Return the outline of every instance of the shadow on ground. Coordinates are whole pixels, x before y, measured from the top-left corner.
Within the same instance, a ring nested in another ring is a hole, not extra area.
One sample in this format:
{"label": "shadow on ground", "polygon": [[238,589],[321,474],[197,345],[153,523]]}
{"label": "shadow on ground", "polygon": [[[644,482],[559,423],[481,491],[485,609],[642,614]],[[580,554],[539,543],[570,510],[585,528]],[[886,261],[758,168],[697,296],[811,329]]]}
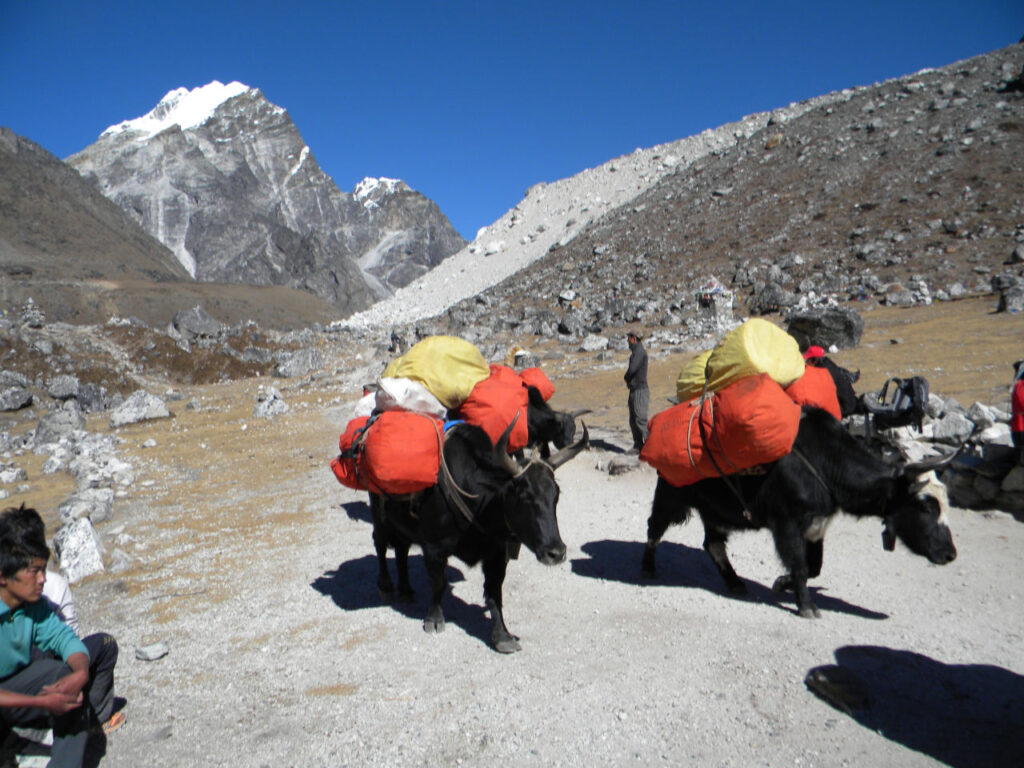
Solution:
{"label": "shadow on ground", "polygon": [[[657,575],[648,578],[641,573],[641,563],[645,547],[645,543],[608,540],[587,542],[581,549],[589,557],[572,560],[571,565],[574,574],[589,578],[596,578],[649,587],[681,587],[702,589],[728,598],[768,604],[796,613],[792,593],[777,594],[771,588],[750,579],[744,579],[748,590],[744,596],[729,593],[707,554],[701,549],[671,542],[660,542],[657,551]],[[867,619],[878,620],[887,619],[888,615],[861,607],[822,593],[822,588],[811,586],[812,598],[824,616],[827,612],[843,613]]]}
{"label": "shadow on ground", "polygon": [[[431,591],[422,555],[409,554],[410,581],[415,594],[411,601],[396,599],[389,602],[382,600],[377,591],[378,563],[375,555],[368,555],[341,563],[336,570],[326,572],[312,582],[311,587],[320,593],[331,598],[338,607],[345,611],[355,611],[389,606],[406,617],[422,622],[429,607]],[[490,646],[490,621],[483,605],[467,603],[449,590],[442,601],[446,623],[456,625],[469,635]],[[459,568],[448,565],[445,572],[448,584],[453,584],[466,580]],[[389,563],[394,578],[394,565]],[[409,631],[422,631],[411,626]]]}
{"label": "shadow on ground", "polygon": [[855,706],[837,705],[834,697],[821,697],[866,727],[889,739],[955,768],[982,768],[1024,765],[1024,676],[1001,667],[981,664],[946,664],[915,652],[876,646],[844,646],[835,651],[838,666],[819,667],[809,673],[845,681],[846,687],[856,689]]}
{"label": "shadow on ground", "polygon": [[341,505],[349,519],[356,521],[364,522],[372,525],[372,512],[368,502],[362,501],[345,502]]}

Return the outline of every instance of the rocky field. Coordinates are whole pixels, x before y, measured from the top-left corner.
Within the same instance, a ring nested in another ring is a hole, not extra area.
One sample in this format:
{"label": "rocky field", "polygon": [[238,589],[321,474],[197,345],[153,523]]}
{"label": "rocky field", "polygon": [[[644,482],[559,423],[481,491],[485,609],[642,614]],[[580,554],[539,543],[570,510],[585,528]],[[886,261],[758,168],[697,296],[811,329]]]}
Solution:
{"label": "rocky field", "polygon": [[[480,570],[451,561],[447,632],[435,637],[422,633],[427,587],[419,555],[412,556],[415,603],[387,605],[378,600],[366,496],[340,487],[327,467],[357,397],[387,358],[386,340],[324,334],[297,344],[320,351],[320,366],[296,376],[274,377],[272,371],[197,384],[166,368],[125,360],[126,389],[140,386],[167,402],[169,416],[112,428],[110,410],[84,414],[86,432],[113,438],[124,469],[115,481],[111,517],[96,524],[108,568],[73,585],[85,629],[110,631],[119,638],[118,693],[127,700],[128,724],[108,740],[105,766],[197,766],[486,765],[504,759],[527,765],[887,765],[1016,766],[1024,755],[1024,620],[1018,607],[1024,527],[1007,511],[954,508],[951,519],[960,557],[947,567],[933,566],[904,550],[883,552],[877,524],[841,519],[830,532],[824,570],[814,590],[824,618],[800,620],[791,599],[769,591],[780,566],[766,532],[736,536],[729,550],[751,589],[747,600],[728,598],[701,546],[700,524],[671,529],[659,551],[660,577],[644,581],[638,572],[655,473],[621,455],[628,442],[622,373],[626,352],[589,353],[541,338],[520,339],[556,382],[555,407],[591,408],[592,448],[559,471],[561,532],[570,550],[566,564],[547,569],[526,552],[510,566],[505,592],[506,619],[524,649],[510,658],[489,649]],[[992,297],[906,309],[880,307],[866,312],[862,344],[835,357],[862,372],[861,390],[875,387],[889,374],[923,373],[937,393],[1004,407],[1012,360],[1020,358],[1020,315],[994,312]],[[26,479],[9,485],[7,503],[37,505],[54,531],[60,506],[77,488],[70,471],[42,472],[47,456],[11,449],[3,461],[24,468]],[[652,412],[666,404],[687,349],[652,345]],[[57,403],[41,395],[32,407],[3,414],[2,431],[17,439]],[[807,689],[806,675],[821,666],[840,667],[846,675],[828,703]],[[270,386],[288,406],[269,419],[255,415]],[[163,643],[169,653],[153,662],[136,658],[136,651]]]}

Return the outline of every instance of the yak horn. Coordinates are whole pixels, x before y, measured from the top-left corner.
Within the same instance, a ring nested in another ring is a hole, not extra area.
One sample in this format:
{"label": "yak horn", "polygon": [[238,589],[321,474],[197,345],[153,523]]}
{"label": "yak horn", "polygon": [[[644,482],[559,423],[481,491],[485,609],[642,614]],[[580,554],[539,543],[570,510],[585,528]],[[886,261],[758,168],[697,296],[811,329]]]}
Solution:
{"label": "yak horn", "polygon": [[554,470],[573,458],[585,448],[589,445],[589,433],[585,423],[581,422],[583,429],[583,434],[580,440],[575,443],[560,450],[549,458],[546,463]]}
{"label": "yak horn", "polygon": [[908,477],[914,478],[929,471],[941,469],[949,465],[963,452],[966,447],[966,442],[959,446],[957,450],[947,456],[942,456],[934,457],[910,464],[906,465],[903,469],[903,474]]}
{"label": "yak horn", "polygon": [[571,417],[575,419],[592,412],[592,409],[580,409],[582,410],[577,410],[570,413]]}
{"label": "yak horn", "polygon": [[520,465],[516,461],[507,451],[509,441],[511,433],[520,415],[518,409],[516,414],[509,425],[503,432],[495,446],[495,450],[498,460],[501,464],[511,475],[515,475],[519,473],[521,469]]}

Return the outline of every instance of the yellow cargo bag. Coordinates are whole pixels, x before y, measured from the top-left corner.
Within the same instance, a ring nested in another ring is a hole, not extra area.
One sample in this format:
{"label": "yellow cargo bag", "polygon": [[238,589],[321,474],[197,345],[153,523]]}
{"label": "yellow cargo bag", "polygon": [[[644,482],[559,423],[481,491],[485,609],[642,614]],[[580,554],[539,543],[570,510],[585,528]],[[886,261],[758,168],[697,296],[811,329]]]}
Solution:
{"label": "yellow cargo bag", "polygon": [[438,335],[425,338],[410,348],[408,352],[392,361],[382,374],[382,378],[405,378],[420,382],[447,408],[452,409],[459,407],[478,383],[490,376],[489,366],[475,345],[458,337]]}
{"label": "yellow cargo bag", "polygon": [[685,403],[698,397],[704,389],[706,364],[713,350],[707,350],[694,357],[681,371],[676,381],[677,397],[679,403]]}
{"label": "yellow cargo bag", "polygon": [[725,336],[722,340],[704,359],[704,366],[700,366],[701,355],[684,368],[677,382],[677,394],[680,404],[699,397],[704,389],[706,371],[708,392],[715,392],[747,376],[766,373],[784,389],[804,374],[804,361],[795,338],[771,322],[758,318],[751,318]]}

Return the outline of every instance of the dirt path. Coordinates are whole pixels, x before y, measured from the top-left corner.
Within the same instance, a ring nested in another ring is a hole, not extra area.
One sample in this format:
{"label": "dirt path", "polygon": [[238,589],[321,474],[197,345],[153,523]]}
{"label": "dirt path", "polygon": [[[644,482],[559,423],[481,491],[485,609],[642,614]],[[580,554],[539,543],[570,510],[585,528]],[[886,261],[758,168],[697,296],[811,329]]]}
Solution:
{"label": "dirt path", "polygon": [[[952,522],[961,556],[952,565],[937,568],[903,550],[887,554],[880,546],[880,526],[841,519],[830,531],[823,574],[814,593],[825,617],[814,622],[794,616],[792,600],[769,592],[779,568],[768,534],[738,535],[730,547],[737,570],[750,582],[749,600],[729,599],[702,549],[700,524],[671,529],[659,551],[660,579],[641,581],[638,568],[655,474],[648,468],[613,477],[604,468],[617,449],[593,449],[558,471],[562,490],[559,514],[569,562],[547,569],[526,552],[510,566],[505,592],[506,618],[524,650],[510,658],[489,650],[480,571],[452,561],[447,632],[431,637],[420,629],[428,590],[418,554],[410,563],[418,598],[413,605],[382,606],[377,597],[366,496],[338,486],[326,465],[351,408],[346,393],[355,379],[285,392],[293,410],[267,423],[251,420],[256,382],[208,388],[200,412],[183,411],[172,420],[124,430],[126,455],[140,467],[140,481],[120,505],[121,545],[138,559],[135,570],[90,578],[75,590],[85,627],[113,631],[122,644],[118,691],[129,700],[129,724],[110,741],[106,766],[240,766],[491,765],[504,760],[535,766],[651,765],[1011,765],[1024,757],[1024,612],[1020,611],[1024,528],[1007,515],[954,510]],[[841,713],[811,694],[802,682],[811,668],[839,663],[854,671],[870,695],[870,707],[857,718]],[[155,663],[134,659],[136,647],[166,641],[171,653]],[[595,429],[597,446],[625,445],[624,433]]]}

